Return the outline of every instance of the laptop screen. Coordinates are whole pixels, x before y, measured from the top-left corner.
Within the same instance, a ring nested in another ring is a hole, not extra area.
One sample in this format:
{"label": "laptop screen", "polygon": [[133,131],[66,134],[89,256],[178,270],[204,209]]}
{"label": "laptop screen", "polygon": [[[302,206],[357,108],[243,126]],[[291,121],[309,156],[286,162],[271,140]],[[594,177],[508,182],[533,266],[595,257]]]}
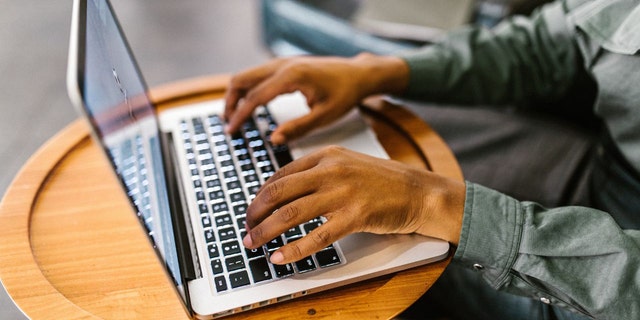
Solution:
{"label": "laptop screen", "polygon": [[80,9],[78,48],[78,76],[80,89],[86,112],[93,127],[109,157],[140,219],[147,230],[154,245],[164,260],[176,285],[182,284],[169,205],[157,122],[154,108],[147,95],[146,85],[141,75],[110,5],[104,0],[87,0],[84,20]]}

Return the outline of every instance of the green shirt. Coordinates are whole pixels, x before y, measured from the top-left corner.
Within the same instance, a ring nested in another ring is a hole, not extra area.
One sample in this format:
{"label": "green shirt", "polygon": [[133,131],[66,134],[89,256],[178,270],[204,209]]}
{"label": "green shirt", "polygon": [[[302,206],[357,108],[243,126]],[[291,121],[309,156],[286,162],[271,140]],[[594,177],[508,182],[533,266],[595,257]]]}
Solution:
{"label": "green shirt", "polygon": [[[441,102],[497,104],[549,101],[562,97],[579,76],[586,74],[597,82],[597,92],[594,105],[586,106],[584,112],[593,112],[602,120],[614,143],[636,172],[640,171],[640,0],[566,0],[545,6],[530,18],[514,17],[491,30],[468,28],[454,32],[437,44],[403,55],[411,70],[408,95]],[[640,319],[640,230],[622,230],[606,212],[584,207],[564,207],[548,209],[531,202],[520,201],[495,191],[467,181],[467,195],[461,237],[453,260],[480,271],[485,280],[495,288],[568,308],[597,318],[616,319]]]}

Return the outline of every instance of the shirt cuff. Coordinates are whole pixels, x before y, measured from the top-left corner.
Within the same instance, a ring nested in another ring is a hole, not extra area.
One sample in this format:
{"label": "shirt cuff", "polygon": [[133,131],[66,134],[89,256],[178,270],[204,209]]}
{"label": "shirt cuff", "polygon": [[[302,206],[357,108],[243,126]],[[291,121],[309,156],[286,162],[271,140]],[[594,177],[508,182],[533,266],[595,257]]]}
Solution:
{"label": "shirt cuff", "polygon": [[463,223],[459,244],[454,256],[454,261],[482,273],[484,278],[496,289],[504,285],[508,280],[509,273],[518,255],[522,233],[524,215],[520,202],[499,192],[472,183],[467,181]]}

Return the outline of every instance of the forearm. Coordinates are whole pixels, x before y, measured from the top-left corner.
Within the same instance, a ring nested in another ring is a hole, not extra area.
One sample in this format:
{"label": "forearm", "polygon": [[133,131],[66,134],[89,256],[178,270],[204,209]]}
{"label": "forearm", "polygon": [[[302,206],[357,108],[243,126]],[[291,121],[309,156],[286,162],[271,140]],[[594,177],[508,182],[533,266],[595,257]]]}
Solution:
{"label": "forearm", "polygon": [[640,316],[640,303],[637,299],[640,276],[637,271],[640,267],[640,231],[622,231],[607,213],[590,208],[570,207],[547,209],[530,202],[520,202],[501,193],[468,183],[462,234],[455,256],[455,261],[471,268],[475,267],[494,288],[548,302],[599,317],[624,319]]}
{"label": "forearm", "polygon": [[554,3],[530,18],[516,17],[504,22],[492,30],[471,27],[453,32],[437,44],[412,52],[408,52],[401,55],[407,62],[410,68],[410,80],[407,92],[408,96],[442,102],[469,104],[493,104],[520,103],[532,100],[553,100],[562,96],[573,81],[580,66],[579,52],[572,38],[574,31],[566,27],[564,12],[560,3]]}

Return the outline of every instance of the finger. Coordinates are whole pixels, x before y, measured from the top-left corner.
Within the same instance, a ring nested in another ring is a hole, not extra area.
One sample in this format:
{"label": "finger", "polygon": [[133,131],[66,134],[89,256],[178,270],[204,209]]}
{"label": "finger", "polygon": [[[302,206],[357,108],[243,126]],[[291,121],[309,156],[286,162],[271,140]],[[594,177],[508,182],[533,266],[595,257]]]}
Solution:
{"label": "finger", "polygon": [[296,199],[308,194],[315,189],[315,182],[318,179],[312,179],[313,173],[308,172],[308,169],[314,166],[317,161],[310,157],[303,157],[281,168],[271,177],[264,184],[257,193],[247,210],[246,220],[249,228],[252,228],[258,224],[283,205]]}
{"label": "finger", "polygon": [[316,195],[306,195],[291,202],[281,207],[268,216],[261,222],[248,230],[247,234],[243,240],[243,244],[248,248],[254,248],[266,243],[292,228],[317,217],[328,210],[331,204],[327,201],[321,201],[324,197]]}
{"label": "finger", "polygon": [[270,101],[279,95],[296,91],[298,86],[298,84],[290,77],[286,75],[275,75],[265,79],[254,87],[247,91],[242,100],[237,105],[235,109],[230,115],[228,121],[227,132],[234,132],[249,118],[252,113],[258,106],[267,104]]}
{"label": "finger", "polygon": [[250,69],[234,75],[230,81],[226,92],[225,93],[225,107],[224,116],[227,121],[237,108],[237,105],[241,98],[245,96],[246,92],[272,75],[283,61],[282,59],[275,59],[261,66]]}
{"label": "finger", "polygon": [[326,222],[302,238],[288,243],[273,253],[270,258],[270,261],[275,264],[283,264],[290,263],[301,260],[310,255],[323,249],[347,235],[349,233],[344,224],[339,221],[339,219],[333,219]]}
{"label": "finger", "polygon": [[240,99],[245,93],[244,89],[236,88],[231,85],[230,84],[224,96],[225,103],[225,107],[223,116],[227,121],[231,114],[233,114]]}

